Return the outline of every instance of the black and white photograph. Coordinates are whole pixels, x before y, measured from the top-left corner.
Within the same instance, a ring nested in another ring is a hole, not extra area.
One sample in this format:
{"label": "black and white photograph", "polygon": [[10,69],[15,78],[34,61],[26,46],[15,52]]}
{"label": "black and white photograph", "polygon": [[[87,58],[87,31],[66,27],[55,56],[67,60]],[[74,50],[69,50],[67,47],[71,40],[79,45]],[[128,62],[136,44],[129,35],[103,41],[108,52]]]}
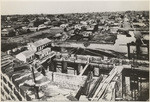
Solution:
{"label": "black and white photograph", "polygon": [[1,0],[1,68],[0,72],[1,78],[0,77],[1,88],[0,86],[1,93],[0,95],[1,101],[58,101],[62,102],[71,101],[83,101],[85,102],[92,101],[149,101],[149,0],[94,0],[87,0],[83,1],[75,0]]}

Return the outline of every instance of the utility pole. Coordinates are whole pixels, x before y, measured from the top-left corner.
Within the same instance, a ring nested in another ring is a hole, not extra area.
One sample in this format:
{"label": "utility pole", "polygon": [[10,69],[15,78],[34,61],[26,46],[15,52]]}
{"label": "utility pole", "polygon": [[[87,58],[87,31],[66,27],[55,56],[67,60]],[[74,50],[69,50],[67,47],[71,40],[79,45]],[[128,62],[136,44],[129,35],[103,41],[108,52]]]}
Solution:
{"label": "utility pole", "polygon": [[30,65],[31,70],[32,72],[34,83],[35,96],[36,99],[39,99],[38,88],[40,87],[36,86],[36,81],[34,71],[34,69],[32,65]]}

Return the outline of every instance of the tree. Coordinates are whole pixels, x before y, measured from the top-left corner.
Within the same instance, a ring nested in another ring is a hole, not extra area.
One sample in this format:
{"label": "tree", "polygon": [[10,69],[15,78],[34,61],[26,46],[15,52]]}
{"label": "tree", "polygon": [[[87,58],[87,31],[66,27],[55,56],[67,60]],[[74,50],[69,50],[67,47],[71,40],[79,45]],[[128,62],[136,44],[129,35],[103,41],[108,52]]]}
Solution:
{"label": "tree", "polygon": [[26,18],[25,19],[24,17],[23,22],[31,22]]}
{"label": "tree", "polygon": [[98,31],[98,25],[97,23],[94,27],[93,33],[97,31]]}
{"label": "tree", "polygon": [[11,17],[11,21],[18,21],[18,18],[17,17],[13,17],[12,19]]}
{"label": "tree", "polygon": [[82,44],[86,47],[88,47],[90,44],[90,42],[85,42]]}
{"label": "tree", "polygon": [[37,27],[41,24],[45,23],[44,22],[44,20],[39,20],[38,17],[34,23],[34,26]]}

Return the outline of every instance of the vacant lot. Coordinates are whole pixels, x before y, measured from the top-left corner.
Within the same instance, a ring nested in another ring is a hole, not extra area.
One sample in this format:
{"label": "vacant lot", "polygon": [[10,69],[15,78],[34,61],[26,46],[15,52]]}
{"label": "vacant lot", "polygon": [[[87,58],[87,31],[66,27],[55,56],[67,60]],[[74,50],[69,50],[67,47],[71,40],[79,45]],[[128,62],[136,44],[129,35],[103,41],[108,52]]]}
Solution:
{"label": "vacant lot", "polygon": [[117,40],[117,35],[113,34],[98,34],[100,35],[95,35],[92,40],[93,41],[101,43],[115,43],[116,38]]}

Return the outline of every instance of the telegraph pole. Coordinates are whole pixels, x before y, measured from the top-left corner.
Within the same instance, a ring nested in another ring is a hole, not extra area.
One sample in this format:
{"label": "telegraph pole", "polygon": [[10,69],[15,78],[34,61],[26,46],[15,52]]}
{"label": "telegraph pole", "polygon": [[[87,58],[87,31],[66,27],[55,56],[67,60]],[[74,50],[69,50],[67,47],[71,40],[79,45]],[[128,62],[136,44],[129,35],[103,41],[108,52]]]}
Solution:
{"label": "telegraph pole", "polygon": [[40,87],[36,86],[36,81],[34,71],[34,69],[32,65],[30,65],[31,70],[32,72],[34,83],[35,96],[36,99],[39,99],[38,88]]}

